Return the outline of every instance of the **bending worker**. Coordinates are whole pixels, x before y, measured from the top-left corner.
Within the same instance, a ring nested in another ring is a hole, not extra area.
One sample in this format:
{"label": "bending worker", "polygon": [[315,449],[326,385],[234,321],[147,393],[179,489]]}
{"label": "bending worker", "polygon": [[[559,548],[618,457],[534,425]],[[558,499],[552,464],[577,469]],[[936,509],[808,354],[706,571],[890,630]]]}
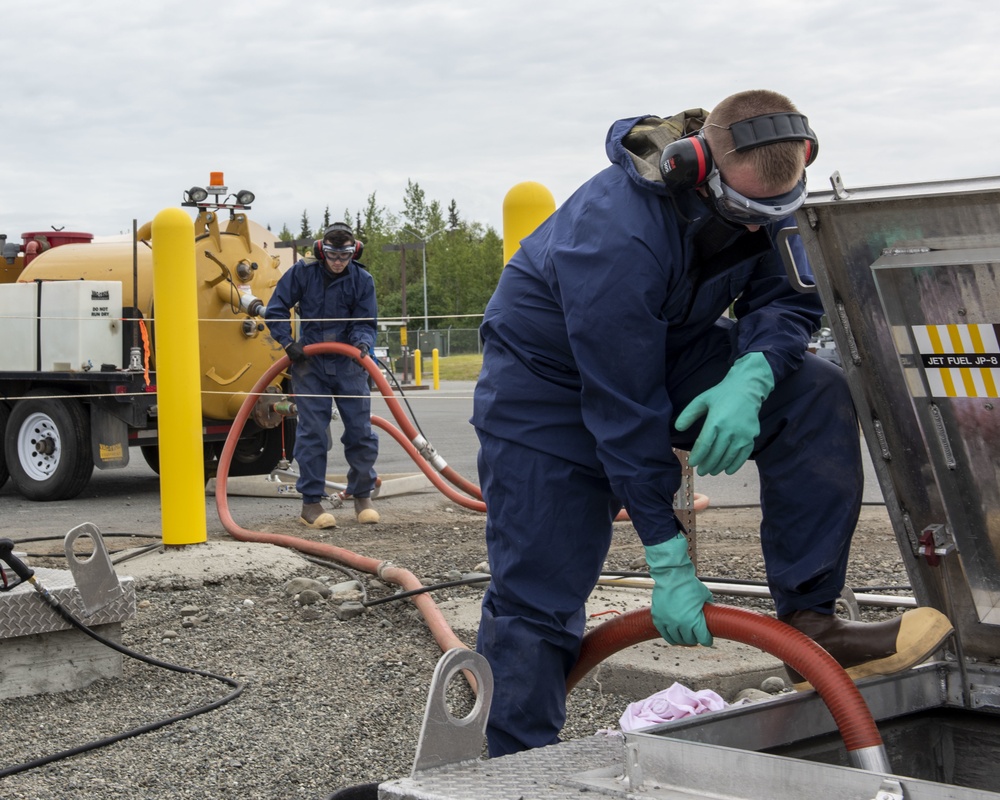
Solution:
{"label": "bending worker", "polygon": [[[736,472],[750,457],[760,471],[763,558],[777,615],[821,644],[855,677],[902,670],[929,656],[951,630],[946,618],[934,609],[918,609],[876,625],[843,621],[832,613],[845,580],[851,538],[860,510],[863,482],[858,423],[841,369],[806,352],[823,310],[817,296],[792,290],[773,239],[806,197],[805,167],[816,154],[817,138],[789,99],[772,91],[753,90],[726,98],[710,114],[697,108],[668,120],[650,116],[619,120],[610,129],[605,147],[612,164],[583,185],[525,240],[505,268],[480,326],[484,349],[472,420],[480,440],[479,478],[487,508],[486,533],[492,580],[484,598],[477,647],[491,664],[496,686],[487,730],[492,757],[554,743],[565,720],[565,678],[577,659],[585,621],[585,604],[604,566],[616,513],[625,507],[643,545],[653,581],[652,618],[663,639],[675,645],[712,644],[702,608],[712,595],[697,578],[672,504],[682,473],[671,446],[690,451],[690,462],[703,475]],[[732,304],[736,320],[723,317]]]}
{"label": "bending worker", "polygon": [[[331,394],[345,428],[341,438],[348,467],[345,494],[353,497],[358,522],[376,523],[380,520],[370,498],[376,483],[375,463],[378,455],[378,438],[371,426],[371,399],[366,370],[353,357],[337,354],[306,356],[305,345],[326,342],[341,342],[358,348],[361,358],[368,358],[375,341],[377,309],[373,277],[355,259],[361,255],[361,246],[346,223],[334,223],[325,230],[322,241],[315,244],[313,260],[300,259],[281,276],[264,314],[272,337],[283,346],[291,362],[291,374],[298,415],[294,455],[301,474],[295,485],[303,500],[300,521],[310,528],[333,528],[337,521],[321,504],[326,492],[328,432],[332,416]],[[290,321],[291,311],[297,305],[301,338],[293,339]]]}

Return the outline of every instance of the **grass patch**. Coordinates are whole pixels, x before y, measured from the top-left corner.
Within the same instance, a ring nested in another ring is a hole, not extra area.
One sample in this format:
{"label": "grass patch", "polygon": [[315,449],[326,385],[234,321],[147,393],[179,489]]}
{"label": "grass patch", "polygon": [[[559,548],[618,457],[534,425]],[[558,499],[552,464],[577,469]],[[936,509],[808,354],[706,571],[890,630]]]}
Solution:
{"label": "grass patch", "polygon": [[[445,381],[474,381],[478,378],[482,364],[482,356],[478,354],[470,354],[466,355],[453,355],[439,359],[439,379]],[[427,358],[427,379],[431,379],[430,366],[430,360]]]}

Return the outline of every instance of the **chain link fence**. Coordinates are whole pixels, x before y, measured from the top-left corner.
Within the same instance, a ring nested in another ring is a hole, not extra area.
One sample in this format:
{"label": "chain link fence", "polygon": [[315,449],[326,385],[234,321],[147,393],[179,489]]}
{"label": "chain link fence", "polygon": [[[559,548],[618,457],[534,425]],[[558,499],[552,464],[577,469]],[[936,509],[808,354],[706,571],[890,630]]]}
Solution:
{"label": "chain link fence", "polygon": [[429,330],[419,328],[407,329],[405,351],[401,327],[379,329],[376,338],[376,354],[379,359],[386,360],[394,372],[411,375],[413,371],[413,350],[420,350],[422,363],[428,364],[435,348],[440,359],[455,355],[481,355],[482,350],[478,328],[452,328]]}

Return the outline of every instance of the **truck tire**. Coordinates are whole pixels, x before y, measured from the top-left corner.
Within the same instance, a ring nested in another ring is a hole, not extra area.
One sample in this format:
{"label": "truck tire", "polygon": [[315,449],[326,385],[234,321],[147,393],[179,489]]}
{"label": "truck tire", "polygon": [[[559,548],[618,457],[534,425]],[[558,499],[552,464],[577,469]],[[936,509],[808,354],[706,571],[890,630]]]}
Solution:
{"label": "truck tire", "polygon": [[[282,425],[269,429],[261,429],[251,434],[245,434],[239,441],[234,451],[228,474],[234,477],[268,474],[276,467],[284,451],[291,460],[295,436],[295,425],[293,420],[284,420],[285,430],[284,441],[282,435]],[[216,442],[216,457],[221,455],[225,442]]]}
{"label": "truck tire", "polygon": [[9,472],[6,461],[3,444],[6,438],[6,428],[9,415],[9,408],[6,403],[0,402],[0,489],[4,486],[9,478]]}
{"label": "truck tire", "polygon": [[[140,448],[141,453],[147,465],[158,475],[160,474],[160,465],[159,444],[153,444],[151,445],[142,445]],[[204,466],[206,474],[206,478],[214,474],[214,467],[213,463],[214,453],[209,443],[204,443],[203,450]]]}
{"label": "truck tire", "polygon": [[83,405],[76,399],[44,399],[45,391],[35,390],[14,404],[9,414],[4,437],[4,453],[11,480],[25,498],[35,501],[54,501],[70,499],[77,496],[89,482],[94,466],[91,449],[89,417]]}

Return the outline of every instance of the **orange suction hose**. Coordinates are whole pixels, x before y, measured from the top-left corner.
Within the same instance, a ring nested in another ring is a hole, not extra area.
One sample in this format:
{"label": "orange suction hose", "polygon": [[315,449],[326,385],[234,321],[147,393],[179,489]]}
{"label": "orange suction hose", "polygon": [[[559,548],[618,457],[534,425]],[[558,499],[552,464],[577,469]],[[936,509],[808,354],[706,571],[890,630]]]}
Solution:
{"label": "orange suction hose", "polygon": [[[230,513],[226,489],[228,474],[236,444],[250,414],[253,405],[270,381],[288,365],[288,357],[282,357],[265,372],[251,390],[236,416],[220,456],[217,470],[215,495],[218,514],[226,531],[237,540],[272,544],[293,549],[318,557],[333,560],[361,571],[373,574],[408,591],[424,588],[419,579],[407,570],[394,566],[389,562],[361,556],[346,549],[289,535],[267,533],[248,530],[238,525]],[[454,633],[429,594],[418,594],[410,598],[425,620],[435,639],[443,651],[456,647],[467,647]],[[373,375],[394,414],[405,419],[402,409],[381,373],[368,358],[360,362]],[[357,348],[337,343],[322,343],[305,346],[306,355],[316,355],[320,353],[337,353],[357,357]],[[406,420],[415,437],[418,431]]]}

